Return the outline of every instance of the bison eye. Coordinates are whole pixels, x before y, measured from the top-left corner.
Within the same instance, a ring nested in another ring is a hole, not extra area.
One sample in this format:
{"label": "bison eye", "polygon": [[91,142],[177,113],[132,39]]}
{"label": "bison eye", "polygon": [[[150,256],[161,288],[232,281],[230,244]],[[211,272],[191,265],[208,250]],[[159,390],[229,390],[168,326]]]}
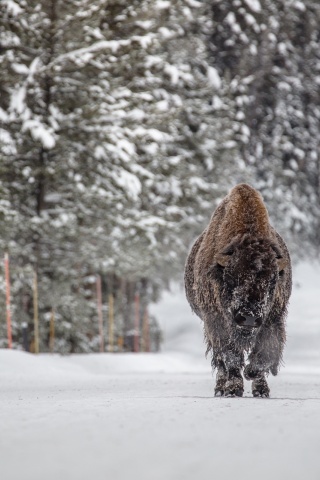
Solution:
{"label": "bison eye", "polygon": [[208,269],[207,274],[210,278],[220,280],[223,278],[225,267],[217,263],[213,265]]}
{"label": "bison eye", "polygon": [[224,267],[228,264],[230,260],[231,254],[223,253],[218,253],[215,259],[218,266]]}
{"label": "bison eye", "polygon": [[283,277],[284,275],[284,270],[283,268],[280,272],[279,270],[279,275],[278,273],[279,277]]}
{"label": "bison eye", "polygon": [[277,257],[278,268],[279,274],[284,270],[288,262],[286,258],[280,257],[278,259]]}
{"label": "bison eye", "polygon": [[234,251],[234,249],[230,247],[226,249],[222,252],[225,256],[226,255],[230,256],[233,255]]}
{"label": "bison eye", "polygon": [[225,270],[225,266],[218,263],[217,263],[216,267],[218,271],[223,272]]}

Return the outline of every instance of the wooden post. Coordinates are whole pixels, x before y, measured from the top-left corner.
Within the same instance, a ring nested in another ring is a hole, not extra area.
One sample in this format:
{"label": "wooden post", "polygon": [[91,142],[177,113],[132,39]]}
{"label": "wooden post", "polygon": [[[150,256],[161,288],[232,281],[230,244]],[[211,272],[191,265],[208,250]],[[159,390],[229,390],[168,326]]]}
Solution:
{"label": "wooden post", "polygon": [[50,325],[49,340],[49,348],[51,353],[55,352],[54,351],[55,330],[55,312],[53,307],[51,311],[50,321]]}
{"label": "wooden post", "polygon": [[135,315],[134,334],[134,352],[138,353],[140,349],[139,334],[140,336],[140,298],[139,293],[136,293],[135,298]]}
{"label": "wooden post", "polygon": [[124,351],[123,350],[124,344],[124,339],[123,335],[119,335],[117,340],[118,350],[120,352]]}
{"label": "wooden post", "polygon": [[126,280],[123,278],[121,278],[120,297],[120,312],[119,312],[122,318],[122,322],[121,329],[119,329],[120,332],[118,336],[118,351],[123,352],[124,348],[124,341],[125,335],[127,331],[127,310],[126,305],[127,301],[126,292]]}
{"label": "wooden post", "polygon": [[22,330],[22,341],[24,350],[27,352],[29,351],[29,347],[28,332],[28,326],[27,322],[22,322],[22,326],[21,324]]}
{"label": "wooden post", "polygon": [[39,353],[39,326],[38,305],[38,284],[37,273],[38,272],[34,271],[33,292],[33,296],[34,318],[34,353],[37,354]]}
{"label": "wooden post", "polygon": [[149,323],[149,319],[148,310],[146,306],[144,313],[143,322],[143,329],[144,351],[146,352],[150,352],[150,340]]}
{"label": "wooden post", "polygon": [[97,274],[96,281],[97,301],[98,316],[99,324],[100,345],[100,353],[104,352],[104,340],[103,323],[102,302],[102,295],[101,276]]}
{"label": "wooden post", "polygon": [[109,296],[109,305],[108,326],[108,350],[109,352],[113,352],[114,340],[114,297],[112,293],[110,293]]}
{"label": "wooden post", "polygon": [[10,284],[9,263],[9,257],[8,253],[5,253],[4,261],[5,271],[6,294],[6,312],[7,326],[8,348],[12,350],[12,337],[11,318],[11,314],[10,293]]}

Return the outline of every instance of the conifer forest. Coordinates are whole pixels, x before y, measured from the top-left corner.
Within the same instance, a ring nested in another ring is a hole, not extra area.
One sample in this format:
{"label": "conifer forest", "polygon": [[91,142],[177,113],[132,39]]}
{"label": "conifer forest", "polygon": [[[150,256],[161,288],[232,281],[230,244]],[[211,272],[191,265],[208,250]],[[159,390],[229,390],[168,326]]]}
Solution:
{"label": "conifer forest", "polygon": [[[161,343],[161,332],[156,318],[148,314],[148,305],[157,299],[173,280],[181,281],[184,263],[191,243],[207,223],[216,205],[236,183],[248,182],[262,193],[273,224],[287,240],[293,259],[319,257],[320,221],[320,0],[36,0],[1,0],[0,8],[0,256],[9,255],[11,288],[12,335],[14,348],[25,348],[35,350],[34,327],[36,308],[39,320],[39,347],[41,352],[98,352],[101,347],[100,327],[108,351],[158,350]],[[0,261],[0,347],[7,346],[5,267]],[[104,325],[99,327],[97,304],[97,279],[101,279],[101,296]],[[33,302],[36,280],[38,303]],[[52,346],[53,316],[55,342]]]}

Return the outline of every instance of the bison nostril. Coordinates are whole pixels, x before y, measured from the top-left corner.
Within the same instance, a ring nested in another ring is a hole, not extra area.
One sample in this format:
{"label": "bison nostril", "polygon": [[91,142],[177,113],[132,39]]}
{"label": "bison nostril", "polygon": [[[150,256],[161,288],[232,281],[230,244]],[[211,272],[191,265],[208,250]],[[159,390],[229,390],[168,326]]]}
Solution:
{"label": "bison nostril", "polygon": [[246,317],[242,315],[239,312],[235,317],[234,319],[237,325],[242,326],[244,325],[246,321]]}
{"label": "bison nostril", "polygon": [[262,323],[262,318],[260,317],[256,317],[255,321],[255,325],[256,327],[260,327]]}
{"label": "bison nostril", "polygon": [[235,322],[238,326],[245,327],[257,327],[261,326],[262,322],[262,318],[257,316],[249,315],[243,315],[239,313],[234,317]]}

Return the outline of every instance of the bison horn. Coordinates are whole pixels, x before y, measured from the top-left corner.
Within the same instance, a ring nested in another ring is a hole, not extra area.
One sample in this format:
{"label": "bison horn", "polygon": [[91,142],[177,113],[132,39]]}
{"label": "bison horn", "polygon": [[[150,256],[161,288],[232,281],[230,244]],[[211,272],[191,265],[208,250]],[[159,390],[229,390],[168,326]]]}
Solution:
{"label": "bison horn", "polygon": [[230,255],[222,254],[221,253],[216,255],[216,261],[220,266],[225,267],[228,263],[230,259]]}
{"label": "bison horn", "polygon": [[279,272],[283,271],[287,264],[287,260],[284,258],[282,257],[277,259],[278,264],[278,268]]}

